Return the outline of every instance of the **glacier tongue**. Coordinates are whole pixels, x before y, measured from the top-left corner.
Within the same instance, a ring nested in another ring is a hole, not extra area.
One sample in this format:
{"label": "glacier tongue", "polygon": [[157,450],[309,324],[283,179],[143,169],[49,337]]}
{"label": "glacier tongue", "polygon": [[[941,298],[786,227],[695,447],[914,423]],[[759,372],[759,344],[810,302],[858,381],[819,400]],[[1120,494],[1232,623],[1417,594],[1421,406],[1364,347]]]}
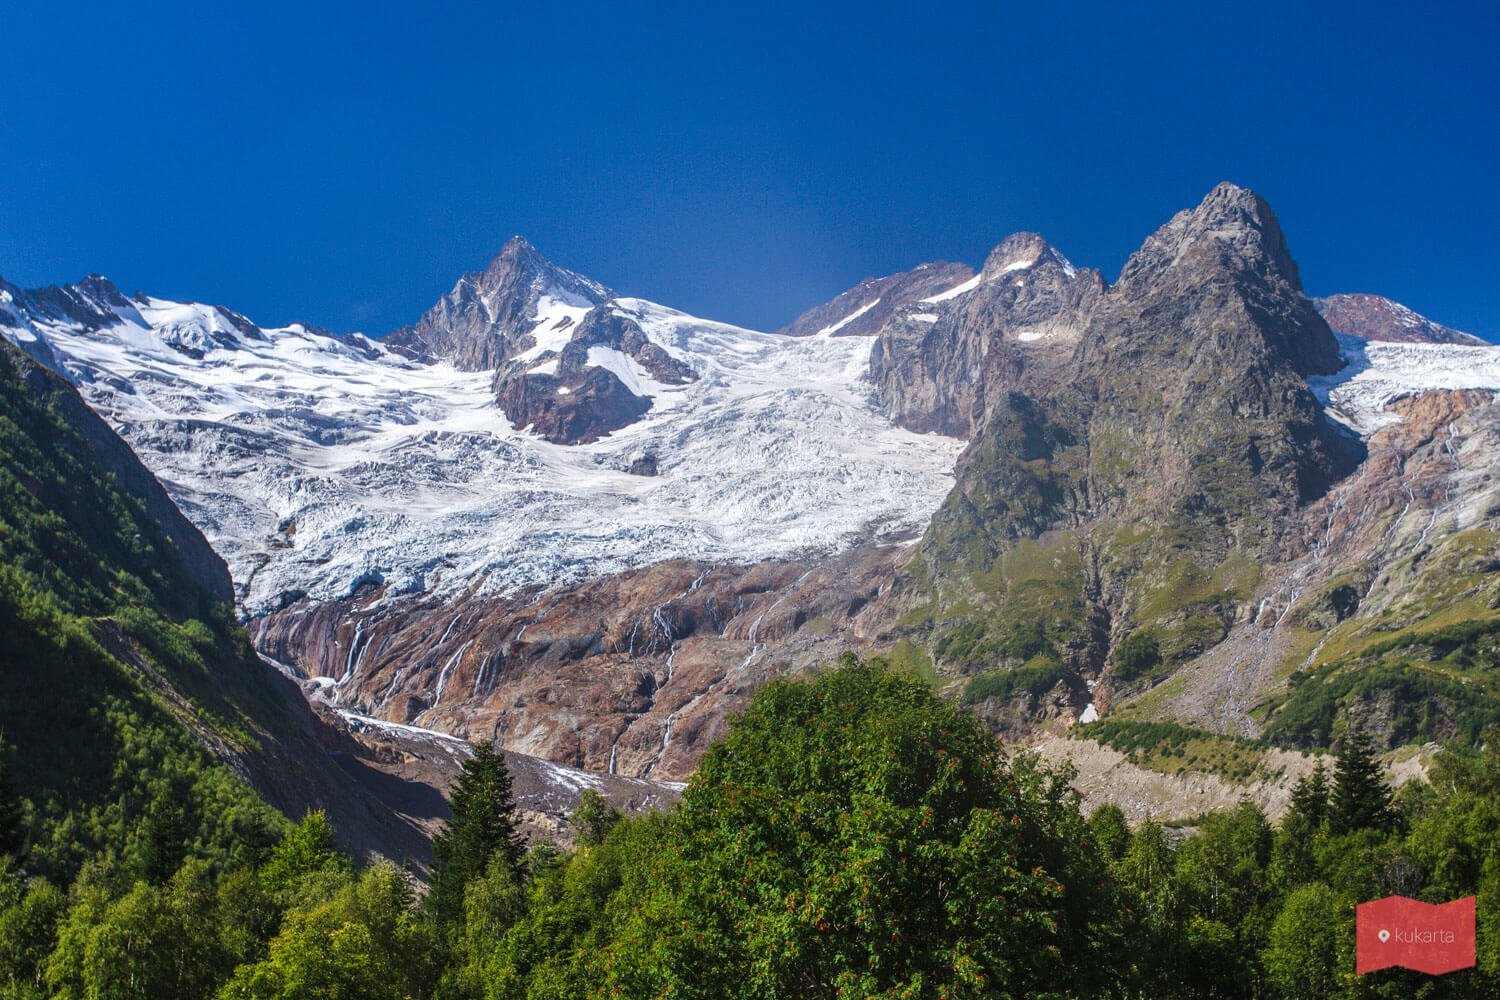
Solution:
{"label": "glacier tongue", "polygon": [[[698,319],[638,299],[616,300],[661,347],[693,367],[700,379],[684,386],[647,385],[654,407],[638,422],[591,445],[559,446],[511,427],[492,397],[491,374],[415,362],[361,337],[337,337],[299,326],[263,330],[214,307],[140,298],[100,329],[45,315],[0,314],[0,331],[18,342],[50,346],[56,364],[127,440],[229,562],[244,610],[259,614],[298,594],[334,599],[371,580],[402,590],[494,590],[557,584],[676,558],[751,561],[841,547],[859,539],[921,529],[950,489],[960,441],[897,429],[873,409],[864,377],[872,341],[865,337],[806,339],[754,332]],[[655,458],[658,476],[634,475],[625,470],[645,455]]]}
{"label": "glacier tongue", "polygon": [[1436,389],[1463,389],[1500,390],[1500,347],[1375,341],[1341,333],[1336,335],[1346,366],[1335,375],[1310,377],[1308,384],[1332,417],[1364,435],[1401,419],[1386,407],[1398,398]]}

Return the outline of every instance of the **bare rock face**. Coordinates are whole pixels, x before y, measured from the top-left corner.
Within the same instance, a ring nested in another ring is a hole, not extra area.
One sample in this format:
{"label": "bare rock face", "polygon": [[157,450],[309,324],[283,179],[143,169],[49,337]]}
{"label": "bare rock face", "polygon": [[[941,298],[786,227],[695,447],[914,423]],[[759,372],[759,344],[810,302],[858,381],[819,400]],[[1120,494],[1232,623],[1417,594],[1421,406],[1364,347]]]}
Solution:
{"label": "bare rock face", "polygon": [[1327,421],[1305,378],[1341,367],[1336,340],[1304,295],[1276,219],[1264,202],[1251,192],[1225,184],[1154,233],[1130,260],[1117,284],[1093,297],[1072,352],[1044,381],[1017,381],[989,402],[987,417],[958,464],[958,482],[885,601],[891,638],[906,636],[931,652],[940,673],[957,676],[1030,666],[1039,678],[1062,680],[1075,712],[1091,699],[1088,685],[1108,676],[1118,644],[1135,631],[1149,630],[1170,667],[1199,657],[1225,636],[1259,564],[1286,553],[1300,511],[1354,469],[1363,455],[1360,443]]}
{"label": "bare rock face", "polygon": [[446,361],[465,371],[496,370],[502,363],[531,345],[541,303],[544,298],[579,307],[597,305],[614,294],[597,282],[548,262],[523,237],[512,237],[484,270],[467,274],[415,324],[389,334],[382,343],[421,359]]}
{"label": "bare rock face", "polygon": [[1080,343],[1074,385],[1079,402],[1088,410],[1091,503],[1110,508],[1141,500],[1169,519],[1181,518],[1206,530],[1211,519],[1238,541],[1266,533],[1278,516],[1319,496],[1358,462],[1357,448],[1335,429],[1304,382],[1307,375],[1333,373],[1343,366],[1335,338],[1302,291],[1297,270],[1271,208],[1252,191],[1221,184],[1193,211],[1180,213],[1130,258],[1119,281],[1103,299]]}
{"label": "bare rock face", "polygon": [[1441,325],[1399,303],[1381,296],[1368,294],[1338,294],[1312,300],[1332,330],[1369,340],[1417,343],[1442,343],[1484,347],[1488,342],[1479,337]]}
{"label": "bare rock face", "polygon": [[510,749],[604,774],[675,780],[689,775],[702,751],[724,731],[726,717],[768,678],[831,660],[858,641],[850,625],[888,582],[904,547],[862,548],[818,562],[777,562],[743,566],[710,566],[680,561],[544,592],[443,601],[393,597],[373,587],[339,603],[297,604],[250,623],[251,636],[263,654],[319,681],[325,696],[343,708],[391,722],[420,725],[473,740],[491,738]]}
{"label": "bare rock face", "polygon": [[[1412,738],[1413,719],[1430,728],[1425,737],[1452,736],[1458,711],[1480,704],[1488,695],[1461,680],[1448,685],[1462,696],[1456,700],[1443,690],[1448,666],[1419,664],[1443,652],[1417,641],[1402,645],[1402,636],[1461,621],[1477,629],[1500,608],[1500,407],[1489,391],[1438,390],[1394,402],[1391,409],[1403,419],[1371,434],[1367,461],[1315,503],[1303,509],[1289,528],[1289,559],[1264,566],[1261,583],[1243,604],[1241,615],[1223,642],[1176,673],[1173,692],[1156,711],[1218,731],[1257,736],[1269,725],[1283,742],[1301,743],[1312,730],[1350,719],[1391,746]],[[1351,672],[1362,678],[1347,698],[1331,703],[1322,718],[1286,711],[1285,702],[1298,696],[1297,678],[1315,691]],[[1417,660],[1426,693],[1401,691],[1401,671]],[[1388,664],[1362,651],[1395,645],[1398,662]],[[1115,692],[1121,702],[1146,696],[1137,684]]]}
{"label": "bare rock face", "polygon": [[959,286],[974,276],[972,268],[963,264],[931,261],[912,270],[881,278],[868,278],[830,301],[805,312],[779,332],[789,336],[871,336],[877,334],[891,317],[905,307]]}
{"label": "bare rock face", "polygon": [[870,372],[879,405],[899,424],[913,430],[967,438],[984,424],[996,401],[1015,388],[1044,392],[1073,352],[1078,336],[1103,292],[1104,282],[1097,271],[1077,269],[1036,233],[1013,234],[992,252],[971,289],[918,301],[894,313],[880,331],[871,353]]}
{"label": "bare rock face", "polygon": [[589,443],[630,424],[650,410],[650,400],[633,394],[611,371],[597,367],[584,367],[564,375],[515,373],[497,380],[497,403],[517,429],[529,428],[553,443],[570,444]]}
{"label": "bare rock face", "polygon": [[498,404],[516,429],[529,427],[552,443],[569,444],[590,443],[637,420],[652,407],[649,398],[633,393],[611,368],[593,362],[596,352],[634,362],[659,384],[681,385],[698,379],[693,369],[650,340],[635,319],[619,310],[611,301],[590,310],[574,329],[568,342],[558,351],[545,351],[535,357],[513,360],[497,371],[494,385]]}

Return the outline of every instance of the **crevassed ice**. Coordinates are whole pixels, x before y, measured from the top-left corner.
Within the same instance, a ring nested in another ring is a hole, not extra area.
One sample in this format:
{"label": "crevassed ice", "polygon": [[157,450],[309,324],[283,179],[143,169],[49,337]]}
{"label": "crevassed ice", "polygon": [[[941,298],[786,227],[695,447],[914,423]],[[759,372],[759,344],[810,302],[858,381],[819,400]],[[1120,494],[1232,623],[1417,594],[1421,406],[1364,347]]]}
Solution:
{"label": "crevassed ice", "polygon": [[[745,562],[829,549],[923,527],[950,488],[960,441],[898,429],[873,409],[865,380],[870,338],[788,338],[700,320],[639,299],[618,302],[662,348],[695,367],[700,379],[685,386],[663,386],[620,353],[595,347],[590,359],[630,377],[654,402],[645,419],[592,445],[563,447],[511,428],[492,398],[491,375],[411,362],[368,341],[331,338],[294,326],[218,344],[210,333],[229,335],[215,309],[152,301],[151,310],[131,310],[116,325],[90,333],[56,325],[40,330],[86,398],[117,428],[229,563],[244,610],[257,614],[298,590],[321,600],[345,595],[362,581],[383,580],[399,590],[503,589],[552,585],[676,558]],[[659,477],[639,477],[623,471],[647,452],[658,458]],[[579,310],[573,303],[550,302],[539,312],[547,327]],[[206,352],[198,360],[172,347],[173,342]]]}

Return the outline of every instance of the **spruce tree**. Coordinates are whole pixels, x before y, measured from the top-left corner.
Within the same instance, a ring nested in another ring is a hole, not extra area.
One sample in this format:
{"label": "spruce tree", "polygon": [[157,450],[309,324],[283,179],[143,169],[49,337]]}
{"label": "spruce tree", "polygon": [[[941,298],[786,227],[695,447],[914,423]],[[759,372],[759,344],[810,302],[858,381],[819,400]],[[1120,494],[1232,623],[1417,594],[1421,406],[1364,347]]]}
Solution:
{"label": "spruce tree", "polygon": [[1338,751],[1330,809],[1330,820],[1334,833],[1343,834],[1366,828],[1389,829],[1394,818],[1391,806],[1391,793],[1385,782],[1369,736],[1361,730],[1351,727]]}
{"label": "spruce tree", "polygon": [[1312,773],[1301,778],[1294,787],[1291,798],[1291,811],[1305,820],[1310,828],[1315,829],[1322,827],[1328,818],[1330,799],[1330,793],[1326,769],[1320,760]]}
{"label": "spruce tree", "polygon": [[21,800],[11,784],[8,767],[8,746],[0,740],[0,858],[18,859],[25,847],[24,821]]}
{"label": "spruce tree", "polygon": [[462,923],[464,890],[468,883],[484,875],[495,855],[501,855],[511,871],[520,871],[525,846],[518,832],[511,778],[503,754],[497,752],[490,741],[478,744],[472,757],[464,763],[450,793],[451,819],[433,840],[432,886],[427,898],[428,908],[441,924]]}

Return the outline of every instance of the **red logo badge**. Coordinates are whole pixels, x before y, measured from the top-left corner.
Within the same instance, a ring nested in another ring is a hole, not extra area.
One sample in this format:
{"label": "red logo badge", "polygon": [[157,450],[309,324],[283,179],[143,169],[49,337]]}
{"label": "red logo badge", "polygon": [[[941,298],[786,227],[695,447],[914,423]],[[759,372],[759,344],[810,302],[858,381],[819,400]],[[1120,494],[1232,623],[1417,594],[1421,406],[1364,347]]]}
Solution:
{"label": "red logo badge", "polygon": [[1362,974],[1396,966],[1431,974],[1441,974],[1474,966],[1476,959],[1476,900],[1473,896],[1442,904],[1428,904],[1398,895],[1358,905],[1356,913],[1356,972]]}

